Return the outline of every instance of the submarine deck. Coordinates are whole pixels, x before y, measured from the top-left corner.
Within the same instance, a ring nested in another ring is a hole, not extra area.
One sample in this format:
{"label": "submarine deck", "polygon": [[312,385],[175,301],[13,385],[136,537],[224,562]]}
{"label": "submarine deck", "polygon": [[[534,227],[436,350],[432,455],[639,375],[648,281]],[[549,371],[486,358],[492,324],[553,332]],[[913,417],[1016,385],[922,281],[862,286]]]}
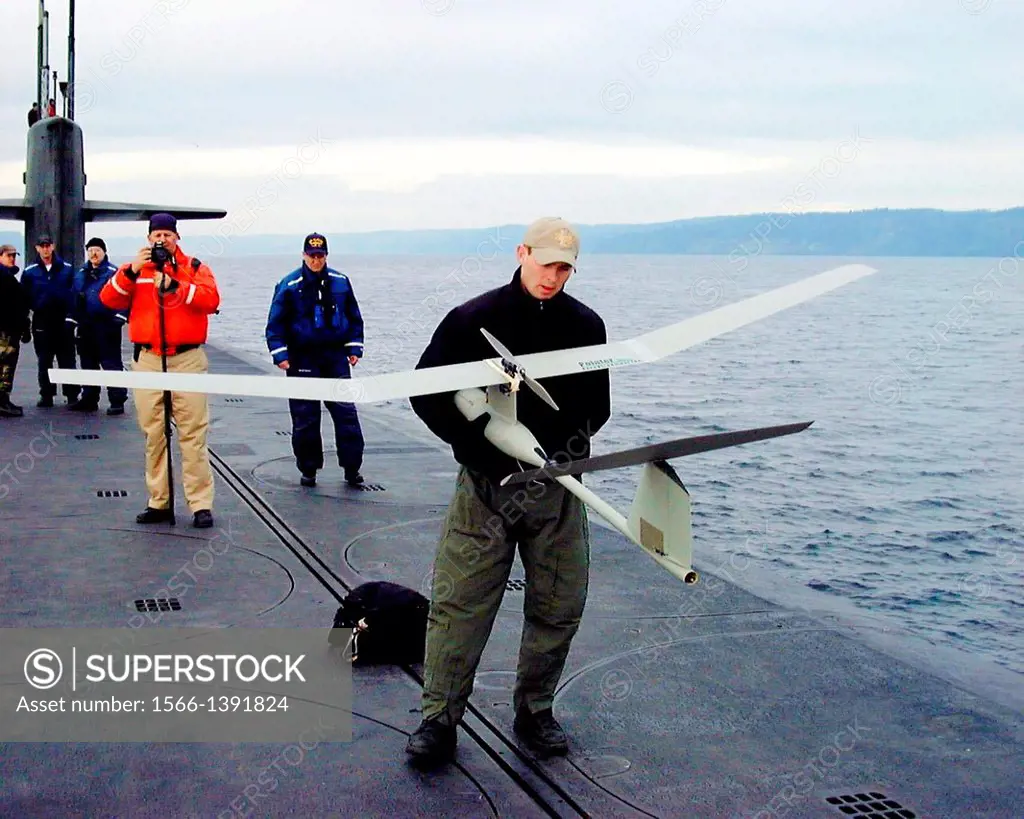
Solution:
{"label": "submarine deck", "polygon": [[[512,731],[511,698],[522,618],[522,567],[517,561],[478,674],[454,765],[429,774],[407,766],[403,746],[419,721],[420,666],[353,668],[352,742],[320,744],[294,760],[282,743],[4,743],[0,755],[0,815],[16,817],[131,816],[477,816],[770,817],[1024,817],[1024,695],[1015,674],[886,630],[874,621],[753,594],[738,585],[730,565],[712,565],[697,551],[701,583],[685,587],[593,515],[592,570],[587,608],[558,691],[554,710],[571,738],[568,757],[540,761],[519,745]],[[361,581],[391,580],[427,593],[435,546],[457,468],[445,446],[387,407],[359,406],[366,443],[364,491],[346,488],[334,463],[329,423],[324,423],[327,465],[315,488],[300,488],[291,453],[288,408],[283,400],[211,396],[210,442],[216,482],[215,528],[191,529],[177,477],[178,526],[134,524],[147,499],[142,474],[143,444],[130,401],[124,417],[89,414],[70,413],[59,396],[53,409],[35,409],[35,357],[24,345],[12,399],[26,408],[22,419],[0,419],[0,467],[9,467],[0,509],[0,624],[6,628],[126,627],[137,599],[152,597],[215,536],[232,544],[178,596],[180,606],[151,627],[330,627],[339,599]],[[259,374],[267,370],[235,353],[210,346],[211,371]],[[30,443],[45,431],[54,442],[40,458]],[[273,790],[259,776],[276,764]],[[12,663],[0,680],[21,674]]]}

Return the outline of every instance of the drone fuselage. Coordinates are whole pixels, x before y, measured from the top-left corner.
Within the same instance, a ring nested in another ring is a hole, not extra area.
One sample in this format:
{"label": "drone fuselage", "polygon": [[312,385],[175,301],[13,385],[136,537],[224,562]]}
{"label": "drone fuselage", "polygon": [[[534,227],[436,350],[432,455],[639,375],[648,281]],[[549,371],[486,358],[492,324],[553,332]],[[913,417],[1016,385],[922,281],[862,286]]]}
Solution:
{"label": "drone fuselage", "polygon": [[[697,583],[698,576],[691,566],[692,547],[689,494],[666,462],[647,463],[629,519],[570,475],[551,478],[590,507],[613,527],[642,549],[668,571],[688,584]],[[472,388],[455,392],[455,403],[468,420],[472,421],[485,414],[491,416],[483,434],[491,443],[505,454],[525,464],[541,467],[545,465],[542,448],[533,433],[514,417],[515,391],[509,397],[495,389]],[[512,403],[512,416],[506,415],[509,399]]]}

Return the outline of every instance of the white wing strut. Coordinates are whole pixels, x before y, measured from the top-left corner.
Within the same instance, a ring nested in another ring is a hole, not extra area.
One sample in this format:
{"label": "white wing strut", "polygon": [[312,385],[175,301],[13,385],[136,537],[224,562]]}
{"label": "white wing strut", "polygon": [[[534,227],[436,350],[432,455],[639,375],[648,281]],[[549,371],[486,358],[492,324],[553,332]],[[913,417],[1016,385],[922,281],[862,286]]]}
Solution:
{"label": "white wing strut", "polygon": [[[506,383],[496,368],[501,359],[495,358],[459,364],[347,379],[331,379],[254,375],[118,372],[95,370],[50,369],[49,373],[52,383],[149,389],[216,394],[369,403]],[[842,266],[744,300],[733,303],[628,340],[604,344],[517,356],[517,360],[534,379],[631,365],[658,360],[807,301],[878,271],[861,263]]]}

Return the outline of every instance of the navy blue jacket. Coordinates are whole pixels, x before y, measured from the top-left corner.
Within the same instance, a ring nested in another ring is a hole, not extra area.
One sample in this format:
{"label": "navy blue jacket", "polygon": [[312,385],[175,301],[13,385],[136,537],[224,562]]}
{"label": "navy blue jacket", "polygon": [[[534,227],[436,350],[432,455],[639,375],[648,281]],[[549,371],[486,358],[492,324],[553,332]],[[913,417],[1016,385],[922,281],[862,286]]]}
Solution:
{"label": "navy blue jacket", "polygon": [[28,266],[22,274],[21,284],[33,313],[33,324],[64,321],[71,309],[71,296],[74,273],[72,266],[54,254],[52,265],[48,273],[40,261]]}
{"label": "navy blue jacket", "polygon": [[[269,312],[266,330],[267,345],[275,364],[297,357],[312,355],[363,355],[363,322],[357,301],[347,276],[327,266],[318,276],[304,264],[279,281],[275,288]],[[327,308],[318,303],[322,283],[329,302]]]}
{"label": "navy blue jacket", "polygon": [[92,262],[87,262],[74,274],[72,286],[72,304],[67,320],[70,324],[77,325],[81,328],[102,329],[120,329],[127,321],[127,315],[109,308],[100,301],[99,294],[106,282],[116,273],[117,269],[106,257],[98,267],[93,267]]}

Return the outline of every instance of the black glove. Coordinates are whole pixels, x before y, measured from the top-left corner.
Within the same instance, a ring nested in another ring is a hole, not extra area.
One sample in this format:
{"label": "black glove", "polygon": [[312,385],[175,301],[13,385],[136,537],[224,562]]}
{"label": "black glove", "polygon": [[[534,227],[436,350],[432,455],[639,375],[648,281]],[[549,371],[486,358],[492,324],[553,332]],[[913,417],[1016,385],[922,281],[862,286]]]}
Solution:
{"label": "black glove", "polygon": [[137,280],[141,272],[141,270],[138,272],[134,271],[130,264],[124,271],[126,277],[133,282]]}
{"label": "black glove", "polygon": [[467,461],[478,460],[481,452],[494,447],[485,437],[484,431],[490,419],[489,414],[485,413],[472,421],[467,421],[461,430],[461,435],[452,445],[454,455],[459,462],[468,465]]}
{"label": "black glove", "polygon": [[489,441],[484,435],[484,431],[490,419],[489,414],[485,413],[476,419],[466,424],[464,434],[452,444],[453,454],[456,460],[468,468],[482,473],[491,479],[498,480],[510,474],[521,470],[518,461],[506,455]]}

